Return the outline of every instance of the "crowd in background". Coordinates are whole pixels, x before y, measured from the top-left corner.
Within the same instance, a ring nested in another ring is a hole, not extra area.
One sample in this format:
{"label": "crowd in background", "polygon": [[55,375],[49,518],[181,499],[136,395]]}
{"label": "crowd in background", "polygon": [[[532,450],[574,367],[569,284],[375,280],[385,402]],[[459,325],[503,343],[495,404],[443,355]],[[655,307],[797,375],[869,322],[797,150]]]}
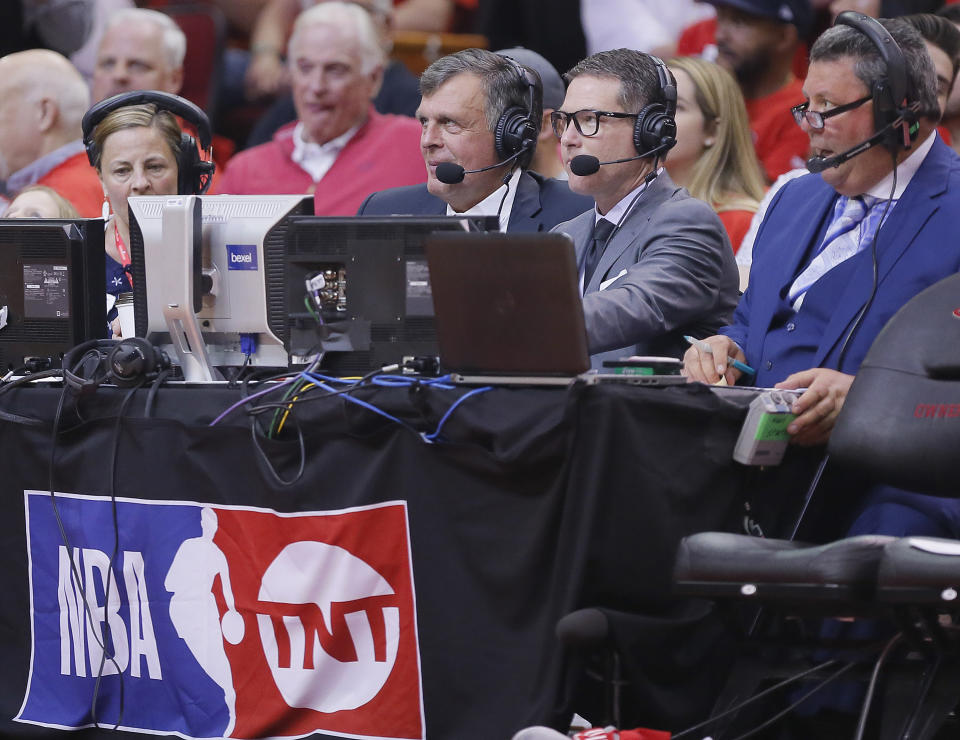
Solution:
{"label": "crowd in background", "polygon": [[[378,114],[414,117],[420,99],[416,74],[390,55],[394,37],[405,31],[482,34],[491,48],[523,47],[539,54],[546,115],[564,99],[561,75],[585,56],[610,48],[633,48],[667,58],[679,84],[679,144],[666,163],[673,179],[719,211],[736,251],[747,236],[747,246],[740,264],[749,266],[751,220],[771,182],[804,165],[808,140],[788,113],[800,101],[808,45],[845,8],[880,17],[937,12],[960,23],[960,9],[931,0],[788,0],[784,2],[678,0],[667,4],[651,0],[403,0],[358,0],[374,22],[385,71],[371,97]],[[324,190],[324,178],[284,158],[229,161],[240,151],[271,142],[297,119],[298,72],[291,62],[293,24],[313,0],[206,0],[210,13],[227,21],[228,38],[215,61],[191,75],[191,59],[211,50],[188,48],[190,36],[177,36],[178,5],[163,0],[135,3],[131,0],[17,0],[19,18],[4,27],[0,40],[0,55],[42,47],[68,56],[72,69],[56,58],[20,57],[24,75],[4,79],[5,90],[14,90],[17,78],[37,92],[36,79],[55,78],[67,112],[43,145],[36,144],[36,131],[23,110],[5,115],[0,173],[7,201],[30,184],[48,185],[68,199],[85,217],[99,213],[100,186],[89,177],[84,187],[75,185],[83,159],[78,157],[67,185],[31,176],[27,165],[79,138],[79,85],[65,82],[87,81],[90,104],[126,90],[153,89],[181,95],[205,90],[205,98],[196,100],[212,120],[218,173],[213,192],[246,193]],[[402,158],[399,176],[380,180],[384,167],[375,168],[376,176],[355,185],[355,198],[318,199],[317,214],[339,215],[355,210],[356,198],[378,189],[424,181],[415,126],[389,126],[390,156]],[[551,177],[564,177],[560,154],[547,126],[543,128],[534,170]],[[960,148],[960,104],[954,95],[946,101],[940,135]],[[359,162],[342,157],[332,175],[365,168],[362,153]],[[945,54],[942,84],[950,90],[955,60]],[[171,15],[138,16],[129,9],[139,6]],[[16,97],[4,96],[2,108],[22,107]],[[327,177],[327,184],[341,190],[343,178]],[[368,142],[363,146],[382,156],[382,148]],[[301,42],[304,48],[315,47],[320,38]],[[300,156],[287,138],[291,156]]]}

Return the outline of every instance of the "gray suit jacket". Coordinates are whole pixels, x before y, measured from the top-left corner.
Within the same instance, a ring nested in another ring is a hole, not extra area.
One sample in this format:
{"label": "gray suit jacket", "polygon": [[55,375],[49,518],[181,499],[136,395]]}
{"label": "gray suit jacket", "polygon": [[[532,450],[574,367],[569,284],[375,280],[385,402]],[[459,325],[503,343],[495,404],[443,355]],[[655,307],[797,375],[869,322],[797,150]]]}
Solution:
{"label": "gray suit jacket", "polygon": [[[711,335],[729,322],[738,300],[738,273],[726,231],[713,209],[673,183],[665,170],[648,187],[608,243],[595,272],[584,290],[583,300],[588,341],[594,368],[602,367],[602,361],[636,354],[680,357],[685,349],[684,333],[700,338]],[[593,209],[552,229],[572,236],[580,269],[593,236],[595,215]]]}

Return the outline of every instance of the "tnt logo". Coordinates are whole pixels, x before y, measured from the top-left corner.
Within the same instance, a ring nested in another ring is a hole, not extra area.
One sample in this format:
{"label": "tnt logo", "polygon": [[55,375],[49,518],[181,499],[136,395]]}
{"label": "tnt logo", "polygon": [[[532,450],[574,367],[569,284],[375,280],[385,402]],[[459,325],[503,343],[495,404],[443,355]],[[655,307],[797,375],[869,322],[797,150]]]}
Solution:
{"label": "tnt logo", "polygon": [[46,492],[26,492],[34,644],[30,678],[18,721],[70,728],[92,725],[91,698],[99,675],[98,722],[111,725],[119,718],[121,683],[125,695],[121,729],[195,737],[296,737],[324,731],[341,737],[423,739],[424,728],[414,603],[405,504],[391,503],[342,511],[286,515],[271,511],[123,500],[117,502],[121,544],[114,560],[111,503],[100,498],[58,494],[57,503],[73,549],[66,550]]}
{"label": "tnt logo", "polygon": [[250,244],[227,244],[228,266],[228,270],[258,270],[257,249],[256,245]]}

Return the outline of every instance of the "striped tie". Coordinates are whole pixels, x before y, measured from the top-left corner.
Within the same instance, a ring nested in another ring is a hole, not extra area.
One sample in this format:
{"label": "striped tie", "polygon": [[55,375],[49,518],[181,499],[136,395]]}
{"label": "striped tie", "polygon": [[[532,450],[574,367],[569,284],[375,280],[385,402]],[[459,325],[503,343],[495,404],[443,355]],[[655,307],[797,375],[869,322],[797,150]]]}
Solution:
{"label": "striped tie", "polygon": [[818,252],[808,265],[795,279],[789,291],[789,299],[795,312],[800,309],[806,292],[817,280],[834,267],[870,246],[873,241],[879,221],[883,214],[885,202],[868,194],[856,197],[841,196],[836,202],[833,213],[833,218]]}

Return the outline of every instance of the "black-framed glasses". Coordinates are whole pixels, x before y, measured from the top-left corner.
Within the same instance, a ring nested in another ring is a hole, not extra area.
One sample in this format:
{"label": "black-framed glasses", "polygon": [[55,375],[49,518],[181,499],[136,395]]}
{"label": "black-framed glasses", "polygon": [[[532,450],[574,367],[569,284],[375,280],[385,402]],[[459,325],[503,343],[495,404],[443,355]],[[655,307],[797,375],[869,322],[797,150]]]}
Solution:
{"label": "black-framed glasses", "polygon": [[790,108],[797,125],[802,125],[804,119],[812,130],[823,130],[825,120],[829,118],[854,109],[873,99],[871,94],[860,99],[834,108],[827,111],[821,112],[808,110],[809,106],[809,101]]}
{"label": "black-framed glasses", "polygon": [[563,134],[572,119],[578,132],[583,136],[590,137],[597,134],[601,117],[618,118],[637,118],[639,114],[602,111],[590,109],[582,109],[570,114],[560,110],[554,110],[551,114],[551,122],[554,133],[559,139]]}

